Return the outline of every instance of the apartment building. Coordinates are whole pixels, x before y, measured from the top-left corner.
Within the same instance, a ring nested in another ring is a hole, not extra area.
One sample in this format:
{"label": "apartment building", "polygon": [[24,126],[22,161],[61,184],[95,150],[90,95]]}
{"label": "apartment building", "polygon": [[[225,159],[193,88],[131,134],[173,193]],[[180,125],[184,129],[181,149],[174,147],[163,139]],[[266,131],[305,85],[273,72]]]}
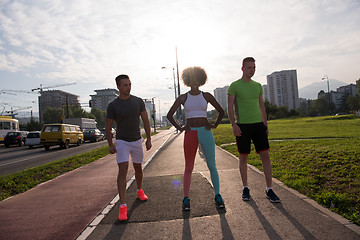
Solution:
{"label": "apartment building", "polygon": [[[333,104],[334,102],[335,108],[336,110],[341,109],[342,106],[346,100],[347,97],[352,96],[359,96],[359,95],[356,84],[350,84],[348,85],[339,87],[336,91],[330,91],[330,100]],[[329,94],[324,91],[323,90],[318,93],[318,98],[325,97],[323,98],[328,98]]]}
{"label": "apartment building", "polygon": [[106,111],[107,109],[108,104],[118,97],[119,96],[119,92],[117,89],[113,89],[107,88],[109,89],[105,89],[93,90],[97,93],[94,95],[90,95],[91,99],[91,108],[95,108],[102,111]]}
{"label": "apartment building", "polygon": [[227,93],[229,86],[227,86],[220,88],[216,88],[214,91],[214,96],[217,101],[224,110],[225,112],[227,108]]}
{"label": "apartment building", "polygon": [[264,85],[262,86],[263,90],[263,98],[264,102],[266,100],[270,102],[270,98],[268,85]]}
{"label": "apartment building", "polygon": [[[65,110],[66,111],[67,106],[70,107],[75,105],[79,105],[79,96],[66,92],[59,90],[51,90],[47,91],[41,91],[40,94],[42,94],[38,97],[39,107],[39,119],[40,123],[43,123],[43,116],[47,108],[50,107],[58,109],[60,108]],[[63,113],[66,114],[66,112]]]}
{"label": "apartment building", "polygon": [[267,76],[267,85],[269,98],[269,102],[279,107],[284,106],[288,108],[288,110],[295,109],[299,108],[299,99],[297,79],[297,75],[296,70],[284,70],[280,71],[277,71]]}

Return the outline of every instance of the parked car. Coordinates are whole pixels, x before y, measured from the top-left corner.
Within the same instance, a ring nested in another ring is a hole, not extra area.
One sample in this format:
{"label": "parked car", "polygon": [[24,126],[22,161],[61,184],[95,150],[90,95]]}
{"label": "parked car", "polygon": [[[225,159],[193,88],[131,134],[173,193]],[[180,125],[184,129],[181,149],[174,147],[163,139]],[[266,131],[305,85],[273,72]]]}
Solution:
{"label": "parked car", "polygon": [[26,145],[30,148],[33,148],[33,146],[40,145],[41,145],[40,140],[40,133],[41,135],[40,131],[33,131],[35,132],[30,132],[28,133],[26,138],[25,145]]}
{"label": "parked car", "polygon": [[59,145],[65,149],[69,148],[70,143],[71,144],[77,144],[78,146],[82,143],[84,138],[83,133],[78,125],[62,124],[58,123],[60,124],[44,124],[44,125],[41,132],[41,144],[46,148],[44,149],[49,150],[50,146]]}
{"label": "parked car", "polygon": [[15,131],[13,132],[8,132],[4,138],[4,145],[5,147],[9,147],[11,145],[16,145],[23,146],[26,140],[26,137],[28,132],[24,131]]}
{"label": "parked car", "polygon": [[104,134],[98,129],[87,129],[85,130],[84,131],[84,142],[87,141],[94,142],[103,141],[104,139]]}

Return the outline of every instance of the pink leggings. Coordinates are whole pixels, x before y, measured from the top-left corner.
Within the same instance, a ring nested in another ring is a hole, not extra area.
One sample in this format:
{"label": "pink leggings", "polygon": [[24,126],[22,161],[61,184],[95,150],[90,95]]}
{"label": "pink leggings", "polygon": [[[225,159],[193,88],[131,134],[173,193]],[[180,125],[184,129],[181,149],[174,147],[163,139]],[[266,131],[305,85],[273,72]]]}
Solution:
{"label": "pink leggings", "polygon": [[185,131],[184,142],[185,168],[183,182],[184,194],[185,198],[189,196],[190,187],[192,171],[193,171],[195,158],[199,143],[201,145],[211,177],[215,192],[215,194],[219,194],[219,179],[218,172],[216,167],[215,158],[215,144],[213,135],[211,130],[206,130],[205,127],[192,127],[190,131]]}

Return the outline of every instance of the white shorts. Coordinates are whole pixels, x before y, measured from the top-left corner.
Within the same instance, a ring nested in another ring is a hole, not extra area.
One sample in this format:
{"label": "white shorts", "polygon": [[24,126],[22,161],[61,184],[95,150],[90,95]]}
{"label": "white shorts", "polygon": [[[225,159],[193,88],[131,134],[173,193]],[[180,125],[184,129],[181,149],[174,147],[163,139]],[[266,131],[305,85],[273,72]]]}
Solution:
{"label": "white shorts", "polygon": [[142,138],[136,141],[130,142],[118,139],[117,138],[114,142],[117,151],[116,155],[117,163],[121,163],[130,161],[129,160],[129,155],[131,155],[132,162],[135,163],[142,163],[143,161],[143,143],[144,139]]}

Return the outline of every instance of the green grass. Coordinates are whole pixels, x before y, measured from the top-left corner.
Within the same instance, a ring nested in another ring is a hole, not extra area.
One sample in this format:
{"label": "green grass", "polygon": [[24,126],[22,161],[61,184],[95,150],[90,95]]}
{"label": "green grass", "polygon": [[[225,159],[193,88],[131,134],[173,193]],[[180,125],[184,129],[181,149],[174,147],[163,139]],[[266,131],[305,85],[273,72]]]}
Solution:
{"label": "green grass", "polygon": [[0,201],[16,194],[24,192],[38,185],[39,184],[52,179],[65,173],[97,160],[109,154],[108,147],[104,146],[91,151],[86,153],[76,155],[60,160],[48,163],[44,165],[37,167],[32,168],[16,173],[3,176],[0,177]]}
{"label": "green grass", "polygon": [[[36,186],[41,183],[45,182],[63,174],[90,163],[99,159],[109,154],[109,150],[108,146],[104,146],[90,151],[88,152],[76,155],[52,162],[40,166],[27,169],[23,171],[3,176],[0,176],[0,201],[5,199],[11,196],[24,192]],[[142,137],[146,140],[146,133]],[[151,136],[156,134],[159,132],[153,133],[152,131]]]}
{"label": "green grass", "polygon": [[[270,140],[287,139],[284,141],[270,141],[270,153],[273,169],[273,176],[281,181],[288,186],[295,189],[326,207],[348,219],[358,225],[360,224],[360,118],[353,116],[343,116],[339,117],[325,117],[278,120],[269,121]],[[238,156],[236,145],[231,145],[234,141],[234,136],[232,135],[231,126],[227,125],[221,125],[213,131],[216,143],[226,150]],[[262,170],[261,162],[252,145],[252,152],[249,156],[249,163]]]}

